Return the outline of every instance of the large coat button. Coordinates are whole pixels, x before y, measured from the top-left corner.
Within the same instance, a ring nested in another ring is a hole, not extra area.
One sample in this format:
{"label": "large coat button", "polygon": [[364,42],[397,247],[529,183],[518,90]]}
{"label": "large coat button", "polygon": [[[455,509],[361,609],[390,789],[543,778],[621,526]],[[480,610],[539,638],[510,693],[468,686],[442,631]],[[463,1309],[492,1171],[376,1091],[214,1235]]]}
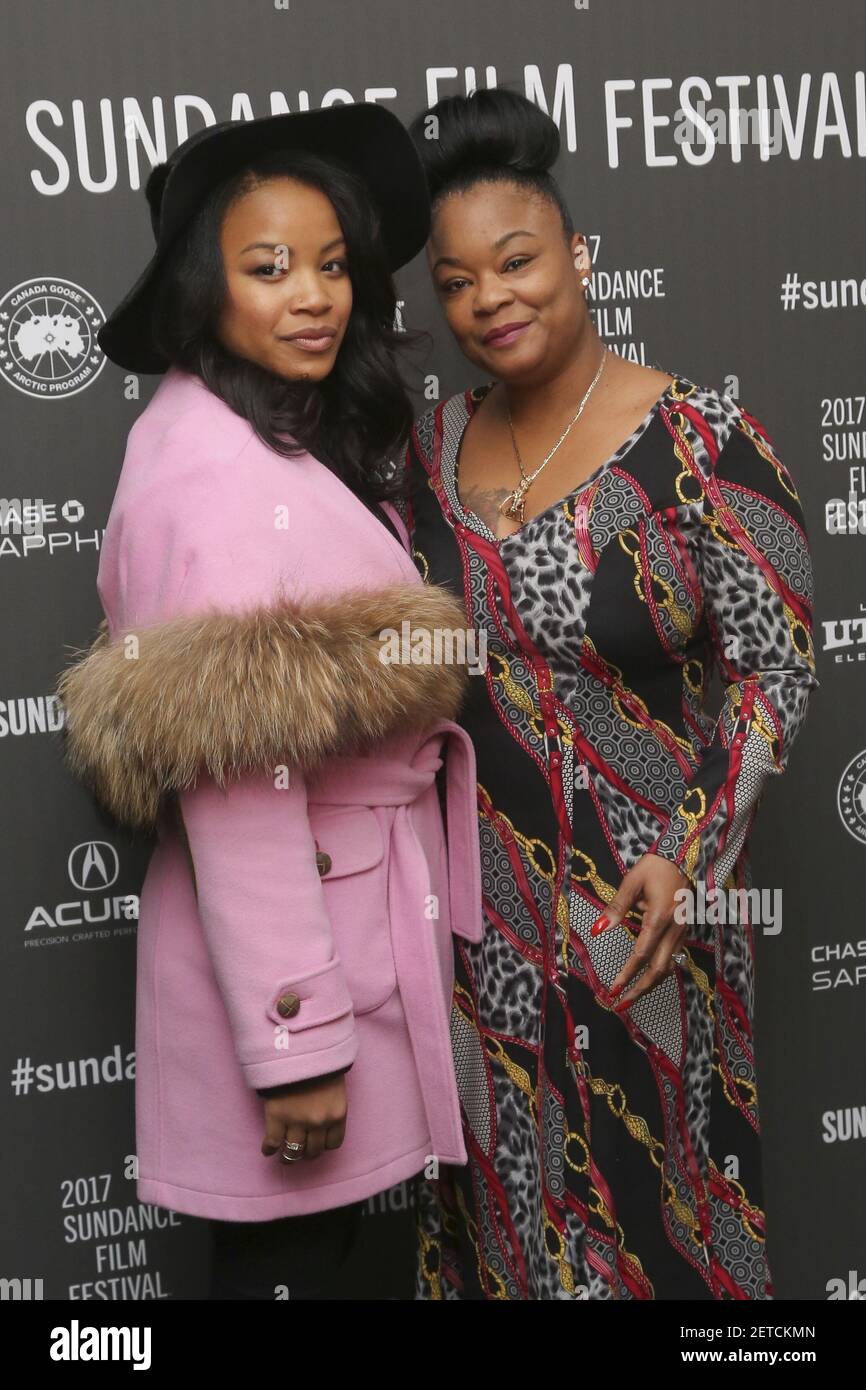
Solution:
{"label": "large coat button", "polygon": [[300,1007],[300,999],[295,993],[286,993],[279,998],[276,1006],[279,1013],[282,1017],[287,1018],[295,1016],[298,1012]]}
{"label": "large coat button", "polygon": [[317,868],[320,876],[327,874],[330,870],[332,866],[332,860],[328,853],[323,851],[317,851],[316,858]]}

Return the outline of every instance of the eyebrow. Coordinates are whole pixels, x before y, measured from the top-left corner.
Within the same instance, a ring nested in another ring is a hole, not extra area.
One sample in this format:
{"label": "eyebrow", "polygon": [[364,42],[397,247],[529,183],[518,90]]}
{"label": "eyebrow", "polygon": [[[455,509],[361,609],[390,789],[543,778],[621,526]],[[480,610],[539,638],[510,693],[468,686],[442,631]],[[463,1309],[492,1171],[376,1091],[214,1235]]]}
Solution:
{"label": "eyebrow", "polygon": [[[493,243],[493,249],[498,250],[510,240],[518,236],[529,236],[537,239],[537,234],[525,229],[518,229],[505,234]],[[434,272],[440,265],[444,264],[457,267],[462,263],[457,259],[444,256],[437,259],[432,268]]]}
{"label": "eyebrow", "polygon": [[[278,245],[285,245],[285,243],[272,244],[260,242],[250,244],[243,248],[239,254],[242,255],[254,249],[260,249],[276,251]],[[334,239],[319,249],[319,255],[345,242],[345,238],[341,236]],[[288,247],[290,253],[294,248]]]}

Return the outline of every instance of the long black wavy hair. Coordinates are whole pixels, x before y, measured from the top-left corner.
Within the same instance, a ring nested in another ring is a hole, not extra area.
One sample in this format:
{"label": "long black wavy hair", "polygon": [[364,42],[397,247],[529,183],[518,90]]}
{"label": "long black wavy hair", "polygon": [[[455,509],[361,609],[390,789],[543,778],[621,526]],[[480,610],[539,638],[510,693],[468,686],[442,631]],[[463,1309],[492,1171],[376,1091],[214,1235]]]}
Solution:
{"label": "long black wavy hair", "polygon": [[[271,448],[289,458],[308,450],[367,502],[406,495],[400,460],[414,418],[412,403],[398,369],[397,353],[430,335],[395,328],[397,293],[383,248],[378,212],[363,183],[346,167],[311,154],[270,152],[247,164],[213,189],[172,249],[161,274],[153,311],[153,334],[160,349],[171,363],[202,378],[206,386],[252,425],[258,436]],[[287,381],[254,362],[235,355],[218,340],[216,328],[227,291],[220,241],[222,221],[232,203],[267,179],[286,175],[318,189],[330,199],[345,237],[354,304],[332,372],[320,382]]]}
{"label": "long black wavy hair", "polygon": [[573,220],[558,184],[549,171],[559,157],[561,141],[556,123],[534,103],[517,91],[506,88],[479,89],[468,96],[456,95],[444,98],[414,118],[409,128],[426,175],[434,213],[448,194],[465,192],[480,182],[510,182],[546,197],[558,210],[566,240],[574,236]]}

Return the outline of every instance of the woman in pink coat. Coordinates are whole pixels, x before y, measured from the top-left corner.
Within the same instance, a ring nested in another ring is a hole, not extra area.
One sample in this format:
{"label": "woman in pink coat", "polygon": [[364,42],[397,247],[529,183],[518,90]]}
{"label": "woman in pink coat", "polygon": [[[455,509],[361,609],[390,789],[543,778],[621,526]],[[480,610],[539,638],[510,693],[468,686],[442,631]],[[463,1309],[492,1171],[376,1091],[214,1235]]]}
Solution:
{"label": "woman in pink coat", "polygon": [[393,271],[423,247],[428,227],[427,191],[411,141],[395,117],[371,104],[217,126],[192,137],[150,175],[146,189],[157,246],[153,260],[99,335],[106,354],[128,371],[165,374],[131,431],[105,535],[96,585],[105,615],[98,638],[60,677],[69,764],[120,823],[158,835],[141,894],[136,1005],[136,1129],[139,1199],[211,1221],[217,1239],[213,1297],[321,1297],[354,1232],[363,1200],[414,1174],[466,1161],[448,1032],[453,933],[480,940],[481,900],[473,750],[456,719],[467,681],[463,606],[445,590],[424,584],[408,553],[386,466],[411,426],[411,406],[395,368]]}

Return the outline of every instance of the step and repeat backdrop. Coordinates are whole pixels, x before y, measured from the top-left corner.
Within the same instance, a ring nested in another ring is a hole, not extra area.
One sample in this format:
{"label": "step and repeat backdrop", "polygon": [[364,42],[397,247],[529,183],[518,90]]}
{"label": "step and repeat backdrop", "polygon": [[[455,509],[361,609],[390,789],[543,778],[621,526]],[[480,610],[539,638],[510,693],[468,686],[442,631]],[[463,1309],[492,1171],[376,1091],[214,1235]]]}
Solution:
{"label": "step and repeat backdrop", "polygon": [[[592,308],[601,337],[621,355],[729,392],[765,425],[801,492],[816,568],[818,694],[786,775],[769,786],[753,839],[755,885],[779,894],[780,914],[756,933],[758,1058],[770,1254],[779,1299],[866,1298],[866,928],[862,894],[866,847],[866,265],[862,230],[866,219],[866,20],[861,0],[696,3],[692,0],[250,0],[155,1],[71,0],[46,8],[5,0],[5,70],[1,84],[4,247],[0,277],[0,399],[3,437],[0,530],[0,872],[2,876],[3,1202],[1,1278],[32,1280],[32,1296],[69,1301],[201,1298],[208,1244],[198,1221],[136,1201],[134,1139],[134,989],[137,899],[151,846],[109,823],[63,769],[61,712],[50,694],[71,653],[91,642],[101,615],[95,583],[103,533],[129,431],[160,379],[128,377],[100,354],[95,332],[152,254],[143,188],[150,167],[205,123],[364,100],[385,104],[406,121],[440,96],[500,84],[519,88],[551,114],[562,132],[561,185],[595,260]],[[384,1298],[412,1297],[412,1191],[402,1185],[370,1201],[347,1293]],[[417,409],[477,381],[450,342],[420,257],[399,276],[402,323],[431,330],[434,342],[418,374]]]}

